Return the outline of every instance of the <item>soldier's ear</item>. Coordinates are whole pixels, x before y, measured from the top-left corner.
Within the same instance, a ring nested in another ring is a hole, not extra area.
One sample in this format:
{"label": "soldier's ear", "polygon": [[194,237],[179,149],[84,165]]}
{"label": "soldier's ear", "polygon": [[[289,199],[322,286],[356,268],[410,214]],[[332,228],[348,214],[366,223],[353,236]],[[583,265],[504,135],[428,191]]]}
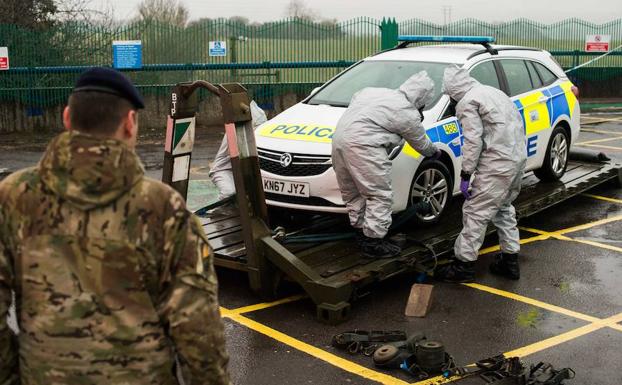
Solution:
{"label": "soldier's ear", "polygon": [[63,112],[63,123],[66,130],[71,130],[71,126],[70,111],[69,106],[66,106]]}
{"label": "soldier's ear", "polygon": [[123,134],[129,145],[133,145],[135,143],[138,132],[138,120],[137,111],[133,110],[129,110],[124,120],[123,129]]}

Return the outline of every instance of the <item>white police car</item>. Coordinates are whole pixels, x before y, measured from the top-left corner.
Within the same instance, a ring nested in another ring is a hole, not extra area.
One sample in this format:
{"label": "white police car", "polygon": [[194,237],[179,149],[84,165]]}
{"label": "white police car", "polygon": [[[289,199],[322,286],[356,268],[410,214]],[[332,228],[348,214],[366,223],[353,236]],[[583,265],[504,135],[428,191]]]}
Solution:
{"label": "white police car", "polygon": [[[331,139],[337,123],[355,92],[367,87],[396,88],[412,75],[424,69],[435,82],[435,100],[424,112],[427,135],[443,151],[440,161],[426,160],[408,145],[393,151],[392,185],[394,190],[394,212],[401,211],[422,199],[430,201],[434,213],[417,219],[423,222],[432,222],[439,218],[453,195],[459,193],[459,175],[461,168],[462,129],[454,114],[454,107],[447,96],[441,94],[442,79],[445,68],[453,63],[468,69],[471,75],[480,82],[503,90],[511,97],[522,115],[527,136],[528,170],[533,170],[541,180],[555,180],[563,175],[567,164],[570,145],[577,140],[580,128],[580,108],[577,100],[578,90],[568,79],[562,69],[548,52],[539,49],[511,46],[490,46],[494,39],[489,37],[423,36],[400,36],[401,43],[394,49],[382,52],[360,61],[312,92],[309,97],[257,128],[256,139],[264,187],[268,205],[305,210],[331,212],[346,212],[331,164]],[[412,43],[421,41],[452,42],[467,42],[472,44],[407,46]]]}

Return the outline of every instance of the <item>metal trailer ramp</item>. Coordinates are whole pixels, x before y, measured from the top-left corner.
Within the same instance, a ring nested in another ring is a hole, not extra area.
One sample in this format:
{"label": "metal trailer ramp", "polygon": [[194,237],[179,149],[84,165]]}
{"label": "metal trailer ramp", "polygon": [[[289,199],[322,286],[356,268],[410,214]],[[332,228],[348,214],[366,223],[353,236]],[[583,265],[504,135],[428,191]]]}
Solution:
{"label": "metal trailer ramp", "polygon": [[[262,183],[249,106],[250,102],[246,89],[238,84],[224,84],[216,86],[204,81],[180,83],[173,89],[167,126],[163,174],[163,180],[186,197],[195,132],[195,116],[198,108],[197,89],[204,88],[220,98],[236,190],[235,206],[223,206],[199,216],[214,252],[214,265],[243,271],[248,274],[250,287],[265,297],[273,296],[282,278],[287,277],[300,285],[315,303],[319,320],[330,323],[338,323],[350,315],[350,302],[369,291],[373,284],[406,272],[426,271],[433,267],[437,256],[450,252],[461,227],[461,198],[454,199],[438,224],[419,227],[407,223],[396,230],[404,232],[402,254],[394,259],[370,260],[362,257],[352,240],[330,241],[326,234],[342,235],[351,231],[345,215],[330,218],[319,216],[302,222],[295,230],[298,235],[313,234],[312,238],[303,238],[304,243],[288,244],[292,237],[283,237],[284,231],[273,232],[279,223],[270,223]],[[564,177],[556,183],[540,183],[531,173],[525,178],[522,192],[515,204],[519,217],[526,217],[610,180],[620,183],[620,165],[604,162],[575,161],[570,163]]]}
{"label": "metal trailer ramp", "polygon": [[[317,305],[318,320],[329,323],[337,323],[349,317],[350,302],[369,291],[373,284],[407,272],[420,272],[434,267],[435,260],[433,253],[437,256],[451,252],[455,240],[461,229],[461,208],[463,200],[457,196],[439,222],[433,226],[419,227],[408,224],[399,229],[406,237],[401,256],[391,259],[371,260],[361,256],[353,240],[346,240],[330,242],[312,242],[283,245],[271,238],[263,240],[279,252],[267,251],[264,256],[275,266],[300,285]],[[531,172],[524,178],[522,192],[515,202],[518,218],[525,218],[608,181],[620,182],[620,165],[611,163],[594,163],[571,161],[564,176],[559,182],[541,183]],[[205,230],[215,251],[215,265],[251,272],[252,268],[246,258],[240,222],[235,214],[202,218]],[[345,216],[343,221],[333,221],[324,226],[323,232],[349,231]],[[274,288],[275,281],[269,281],[270,289]],[[488,233],[495,232],[494,227],[489,227]],[[317,225],[313,232],[318,233]]]}

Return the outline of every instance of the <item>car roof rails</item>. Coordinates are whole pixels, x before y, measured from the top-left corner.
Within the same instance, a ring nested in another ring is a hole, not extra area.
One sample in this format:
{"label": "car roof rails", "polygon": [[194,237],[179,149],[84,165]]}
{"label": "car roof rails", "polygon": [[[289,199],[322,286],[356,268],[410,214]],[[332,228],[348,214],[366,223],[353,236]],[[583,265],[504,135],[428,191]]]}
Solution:
{"label": "car roof rails", "polygon": [[481,44],[491,55],[495,55],[499,52],[489,44],[495,43],[495,38],[490,36],[453,36],[431,35],[400,35],[398,38],[399,43],[396,48],[406,48],[409,44],[417,42],[431,42],[464,43]]}

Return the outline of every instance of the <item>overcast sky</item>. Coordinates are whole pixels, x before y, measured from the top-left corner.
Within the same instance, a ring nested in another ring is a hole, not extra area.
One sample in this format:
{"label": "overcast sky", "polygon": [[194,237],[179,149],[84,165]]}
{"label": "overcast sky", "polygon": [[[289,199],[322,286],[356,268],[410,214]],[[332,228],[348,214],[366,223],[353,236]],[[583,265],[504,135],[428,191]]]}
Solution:
{"label": "overcast sky", "polygon": [[[395,17],[399,20],[419,18],[442,24],[444,18],[442,6],[451,7],[451,20],[455,21],[464,18],[477,18],[490,22],[511,20],[517,18],[528,18],[547,23],[573,17],[581,18],[600,23],[622,17],[622,0],[449,0],[305,0],[306,4],[317,12],[324,18],[344,20],[359,16],[369,16],[377,18],[384,16]],[[182,0],[190,12],[190,19],[243,16],[253,21],[269,21],[283,18],[288,0]],[[96,0],[112,4],[117,19],[128,19],[135,15],[136,6],[141,0]]]}

